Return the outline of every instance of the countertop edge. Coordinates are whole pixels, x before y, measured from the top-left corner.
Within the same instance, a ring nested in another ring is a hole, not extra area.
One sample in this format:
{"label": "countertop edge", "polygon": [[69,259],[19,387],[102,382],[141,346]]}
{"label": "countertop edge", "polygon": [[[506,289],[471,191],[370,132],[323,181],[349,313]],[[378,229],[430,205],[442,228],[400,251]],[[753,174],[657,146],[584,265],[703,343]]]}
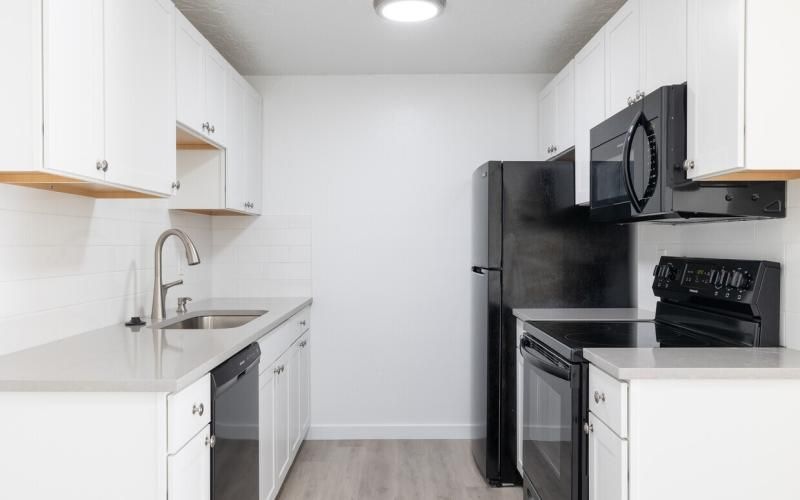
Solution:
{"label": "countertop edge", "polygon": [[[16,379],[12,378],[0,379],[0,392],[11,393],[137,393],[165,394],[178,392],[200,379],[233,355],[252,343],[257,341],[282,325],[293,316],[313,304],[313,297],[290,297],[298,302],[250,334],[190,370],[181,377],[173,379],[141,379],[137,380],[97,379],[56,380],[52,379]],[[212,298],[198,303],[198,307],[207,302],[211,302],[216,299]]]}
{"label": "countertop edge", "polygon": [[663,367],[620,367],[589,349],[585,349],[583,353],[584,359],[606,374],[618,380],[628,382],[639,380],[766,380],[795,380],[800,379],[800,367],[756,367],[752,366],[700,367],[681,367],[677,366]]}

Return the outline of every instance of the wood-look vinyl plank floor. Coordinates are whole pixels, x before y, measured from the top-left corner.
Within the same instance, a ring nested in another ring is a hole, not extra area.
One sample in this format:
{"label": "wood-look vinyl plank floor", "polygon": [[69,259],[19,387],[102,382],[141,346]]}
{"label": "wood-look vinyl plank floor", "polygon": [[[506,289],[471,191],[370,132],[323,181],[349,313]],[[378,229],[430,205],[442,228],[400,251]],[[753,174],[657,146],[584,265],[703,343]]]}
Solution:
{"label": "wood-look vinyl plank floor", "polygon": [[469,441],[443,440],[365,440],[361,441],[306,441],[301,448],[279,495],[277,500],[511,500],[520,500],[522,496],[521,488],[492,488],[486,485],[473,461]]}

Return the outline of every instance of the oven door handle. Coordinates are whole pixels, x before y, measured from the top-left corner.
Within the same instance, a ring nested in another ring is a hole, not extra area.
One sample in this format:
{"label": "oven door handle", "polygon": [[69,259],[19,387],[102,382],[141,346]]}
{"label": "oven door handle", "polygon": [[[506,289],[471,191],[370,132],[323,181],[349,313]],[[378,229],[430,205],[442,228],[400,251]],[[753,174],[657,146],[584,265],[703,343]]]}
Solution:
{"label": "oven door handle", "polygon": [[[624,143],[623,152],[622,164],[625,186],[632,206],[637,213],[641,213],[650,198],[654,195],[658,182],[658,158],[656,144],[655,131],[644,115],[644,111],[641,109],[637,111],[634,119],[628,129]],[[635,133],[639,127],[642,127],[646,135],[649,152],[648,156],[650,161],[648,178],[646,189],[641,199],[637,196],[630,169],[630,156]]]}
{"label": "oven door handle", "polygon": [[565,381],[570,381],[571,377],[570,370],[557,365],[537,351],[529,349],[524,343],[520,345],[520,352],[526,362],[541,370]]}

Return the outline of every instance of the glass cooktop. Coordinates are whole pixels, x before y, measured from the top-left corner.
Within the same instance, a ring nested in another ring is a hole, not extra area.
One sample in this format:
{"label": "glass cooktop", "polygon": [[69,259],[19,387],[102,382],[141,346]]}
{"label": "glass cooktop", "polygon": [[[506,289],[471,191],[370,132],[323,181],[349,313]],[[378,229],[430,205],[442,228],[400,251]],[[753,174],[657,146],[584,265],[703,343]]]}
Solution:
{"label": "glass cooktop", "polygon": [[659,347],[727,347],[735,345],[717,338],[700,334],[665,324],[651,321],[635,322],[557,322],[538,321],[525,323],[525,333],[554,350],[567,359],[580,360],[582,348],[613,348],[636,347],[650,348]]}

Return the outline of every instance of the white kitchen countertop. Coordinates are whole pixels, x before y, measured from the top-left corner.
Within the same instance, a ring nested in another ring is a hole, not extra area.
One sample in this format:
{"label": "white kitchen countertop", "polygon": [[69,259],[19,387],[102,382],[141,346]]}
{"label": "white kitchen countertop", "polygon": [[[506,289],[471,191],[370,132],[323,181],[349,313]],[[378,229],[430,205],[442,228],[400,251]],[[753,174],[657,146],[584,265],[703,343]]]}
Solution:
{"label": "white kitchen countertop", "polygon": [[630,308],[522,308],[520,309],[513,309],[513,314],[519,319],[523,321],[633,321],[652,320],[654,317],[654,312],[641,309]]}
{"label": "white kitchen countertop", "polygon": [[153,329],[148,318],[142,318],[149,323],[137,332],[121,324],[96,330],[0,357],[0,391],[117,392],[175,392],[191,384],[246,346],[262,337],[312,302],[312,298],[278,298],[244,299],[212,299],[192,304],[186,316],[191,317],[203,312],[224,311],[267,310],[266,314],[241,327],[231,329],[187,330],[171,330]]}
{"label": "white kitchen countertop", "polygon": [[584,358],[601,370],[619,380],[655,379],[800,379],[800,351],[783,348],[592,348],[583,350]]}

